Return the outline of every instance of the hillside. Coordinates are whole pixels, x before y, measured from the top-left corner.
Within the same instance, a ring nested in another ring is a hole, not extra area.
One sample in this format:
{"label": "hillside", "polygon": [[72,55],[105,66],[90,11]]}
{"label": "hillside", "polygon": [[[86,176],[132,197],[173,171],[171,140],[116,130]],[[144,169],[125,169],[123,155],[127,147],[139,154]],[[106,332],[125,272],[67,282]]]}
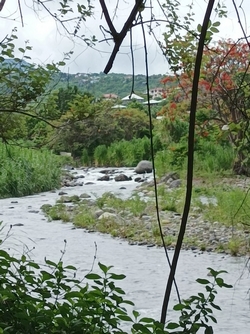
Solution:
{"label": "hillside", "polygon": [[[132,81],[132,75],[128,75],[119,73],[111,73],[107,75],[103,73],[85,73],[69,74],[60,72],[53,80],[53,84],[57,84],[56,88],[64,87],[68,84],[72,86],[76,85],[81,91],[88,92],[92,94],[97,97],[100,97],[104,94],[110,94],[112,93],[118,95],[119,99],[131,93]],[[146,94],[146,75],[135,75],[134,82],[134,89],[135,93],[140,94]],[[163,87],[160,81],[165,76],[161,75],[153,75],[149,77],[149,83],[150,89],[159,87]]]}
{"label": "hillside", "polygon": [[[84,92],[88,92],[92,94],[98,98],[105,94],[116,94],[120,98],[130,94],[132,87],[132,75],[130,75],[119,73],[111,73],[107,75],[101,72],[99,73],[81,73],[71,74],[60,72],[54,75],[49,86],[50,89],[54,89],[63,88],[68,85],[73,86],[77,86],[80,91]],[[134,80],[134,92],[137,94],[146,94],[146,75],[135,75]],[[166,76],[158,74],[159,75],[153,75],[149,77],[149,89],[160,88],[164,88],[160,81]],[[12,59],[4,59],[3,65],[12,66],[17,66],[21,68],[19,69],[24,69],[30,65],[29,63],[23,60],[21,62],[17,62]],[[0,61],[0,68],[2,65]]]}

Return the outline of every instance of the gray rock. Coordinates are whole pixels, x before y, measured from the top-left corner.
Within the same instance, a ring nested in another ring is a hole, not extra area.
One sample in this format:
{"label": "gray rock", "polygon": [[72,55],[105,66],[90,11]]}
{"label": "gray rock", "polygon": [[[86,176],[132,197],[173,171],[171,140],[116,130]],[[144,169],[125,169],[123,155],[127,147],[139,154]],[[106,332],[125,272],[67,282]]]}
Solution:
{"label": "gray rock", "polygon": [[165,175],[166,176],[161,177],[160,181],[158,182],[163,183],[167,183],[168,185],[169,181],[172,182],[173,180],[177,180],[181,178],[179,177],[178,173],[174,172],[170,172]]}
{"label": "gray rock", "polygon": [[139,162],[135,169],[135,171],[137,174],[150,173],[152,172],[152,162],[145,160],[143,160]]}
{"label": "gray rock", "polygon": [[99,178],[98,177],[98,181],[109,181],[110,179],[109,175],[105,175]]}
{"label": "gray rock", "polygon": [[132,178],[125,175],[126,174],[121,174],[116,176],[114,177],[116,178],[114,178],[116,182],[125,181],[131,181],[132,179]]}
{"label": "gray rock", "polygon": [[91,196],[90,195],[86,193],[82,193],[80,196],[80,198],[90,198]]}
{"label": "gray rock", "polygon": [[63,195],[67,195],[67,192],[61,191],[57,194],[61,196]]}
{"label": "gray rock", "polygon": [[144,182],[144,178],[143,180],[141,177],[137,177],[133,180],[136,182],[141,183],[139,182]]}
{"label": "gray rock", "polygon": [[96,210],[94,213],[95,218],[98,218],[104,213],[103,210]]}
{"label": "gray rock", "polygon": [[73,177],[75,180],[83,178],[85,178],[85,176],[83,175],[74,175]]}
{"label": "gray rock", "polygon": [[174,180],[170,183],[169,188],[177,188],[181,186],[181,180],[179,179],[175,180]]}
{"label": "gray rock", "polygon": [[100,215],[98,219],[100,220],[103,219],[107,219],[111,218],[113,219],[117,219],[117,215],[113,213],[108,212],[104,212],[104,213]]}
{"label": "gray rock", "polygon": [[105,206],[105,212],[114,213],[116,213],[116,210],[114,208],[110,207],[109,207],[105,205],[104,208]]}

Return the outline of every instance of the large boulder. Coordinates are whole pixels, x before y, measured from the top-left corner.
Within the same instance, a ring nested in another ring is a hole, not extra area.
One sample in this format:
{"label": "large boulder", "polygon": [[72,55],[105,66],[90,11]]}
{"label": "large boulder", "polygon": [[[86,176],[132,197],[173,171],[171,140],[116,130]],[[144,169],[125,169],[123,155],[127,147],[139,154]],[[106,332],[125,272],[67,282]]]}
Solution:
{"label": "large boulder", "polygon": [[150,173],[152,172],[152,162],[145,160],[143,160],[139,162],[135,169],[135,171],[137,174]]}

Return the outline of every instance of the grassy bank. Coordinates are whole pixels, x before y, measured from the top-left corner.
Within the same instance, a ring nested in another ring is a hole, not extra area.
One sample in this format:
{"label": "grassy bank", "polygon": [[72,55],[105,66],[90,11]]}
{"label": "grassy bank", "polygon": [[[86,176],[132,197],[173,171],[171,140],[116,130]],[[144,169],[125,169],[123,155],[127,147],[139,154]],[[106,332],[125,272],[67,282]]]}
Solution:
{"label": "grassy bank", "polygon": [[[245,254],[249,253],[250,233],[250,225],[247,218],[250,214],[250,200],[247,191],[244,187],[244,180],[231,179],[232,185],[228,184],[229,179],[207,180],[200,180],[195,180],[192,203],[183,247],[189,249],[195,249],[203,251],[213,251],[227,253],[234,255]],[[54,207],[47,206],[43,208],[50,220],[61,220],[65,222],[72,222],[76,227],[108,234],[128,240],[131,244],[135,243],[139,244],[162,245],[155,207],[154,189],[153,185],[145,185],[138,189],[140,196],[136,195],[129,199],[123,200],[109,193],[105,194],[96,200],[74,196],[62,196]],[[169,248],[175,247],[179,229],[185,196],[185,186],[175,189],[171,189],[164,183],[159,183],[158,188],[160,222],[164,237],[165,243]]]}
{"label": "grassy bank", "polygon": [[61,167],[64,161],[61,157],[57,156],[46,150],[38,150],[22,148],[8,145],[0,144],[0,164],[1,168],[0,179],[0,198],[9,197],[16,197],[28,195],[53,189],[60,186]]}

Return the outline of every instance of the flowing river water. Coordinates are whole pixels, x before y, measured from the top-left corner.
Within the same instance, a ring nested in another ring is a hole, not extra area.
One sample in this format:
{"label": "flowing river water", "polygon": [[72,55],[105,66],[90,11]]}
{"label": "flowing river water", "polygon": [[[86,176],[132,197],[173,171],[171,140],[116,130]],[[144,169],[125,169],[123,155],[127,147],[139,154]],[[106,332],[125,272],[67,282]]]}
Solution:
{"label": "flowing river water", "polygon": [[[169,270],[164,250],[160,248],[141,246],[130,246],[127,242],[97,233],[88,233],[81,229],[74,229],[70,223],[54,222],[48,222],[39,208],[44,204],[54,204],[58,197],[59,189],[55,192],[50,192],[19,198],[0,199],[0,219],[5,226],[5,232],[12,224],[11,236],[4,245],[14,254],[26,252],[29,248],[31,257],[42,263],[45,256],[54,261],[58,260],[64,247],[64,239],[68,242],[63,260],[65,264],[75,265],[83,275],[89,271],[92,265],[97,247],[96,260],[94,267],[97,271],[97,262],[99,261],[107,265],[114,265],[113,272],[126,274],[126,279],[118,283],[127,292],[127,297],[135,303],[135,308],[144,316],[150,316],[159,319]],[[214,312],[219,324],[214,325],[215,334],[250,334],[250,298],[249,294],[250,278],[248,263],[246,257],[232,257],[228,255],[182,251],[177,269],[176,278],[182,299],[198,292],[204,292],[202,286],[194,281],[198,278],[207,278],[207,268],[211,267],[216,270],[225,270],[229,272],[223,276],[226,283],[234,285],[232,289],[219,289],[216,304],[220,305],[222,310]],[[84,172],[80,170],[76,171],[85,176],[83,185],[64,189],[69,195],[87,193],[94,197],[99,196],[106,191],[111,191],[122,197],[129,197],[137,184],[133,181],[126,182],[104,181],[96,181],[100,175],[98,168]],[[177,297],[173,289],[170,308],[177,303]],[[167,319],[169,320],[176,316],[174,311],[170,310]],[[129,169],[123,169],[126,175],[133,175],[133,171]],[[169,251],[170,259],[174,252]],[[92,180],[94,184],[85,184]]]}

